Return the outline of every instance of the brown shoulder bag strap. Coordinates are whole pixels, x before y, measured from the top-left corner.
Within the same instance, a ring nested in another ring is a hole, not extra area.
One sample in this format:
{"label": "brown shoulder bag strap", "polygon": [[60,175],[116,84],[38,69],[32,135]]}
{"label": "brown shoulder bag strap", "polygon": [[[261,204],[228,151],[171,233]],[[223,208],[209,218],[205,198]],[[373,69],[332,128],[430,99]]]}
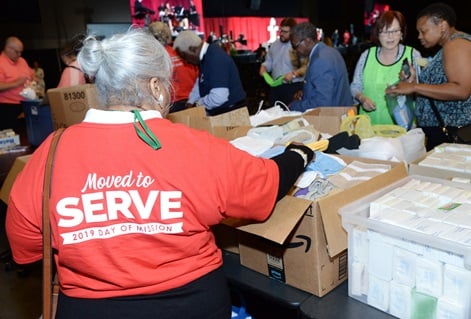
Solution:
{"label": "brown shoulder bag strap", "polygon": [[45,168],[43,188],[43,203],[42,207],[43,217],[42,224],[43,222],[43,281],[42,286],[43,294],[42,298],[43,302],[43,319],[51,319],[53,314],[52,300],[53,284],[53,280],[54,276],[53,271],[54,267],[53,266],[54,262],[53,257],[51,241],[51,228],[49,216],[49,203],[52,172],[54,157],[57,145],[65,128],[61,128],[55,131],[49,150]]}

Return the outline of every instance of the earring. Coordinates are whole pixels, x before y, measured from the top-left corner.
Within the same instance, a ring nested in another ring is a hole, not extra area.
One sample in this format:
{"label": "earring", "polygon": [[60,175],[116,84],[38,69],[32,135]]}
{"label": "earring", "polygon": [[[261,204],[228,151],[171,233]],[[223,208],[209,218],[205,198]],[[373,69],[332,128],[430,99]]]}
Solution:
{"label": "earring", "polygon": [[163,95],[161,94],[159,94],[158,100],[159,104],[162,104],[164,101]]}

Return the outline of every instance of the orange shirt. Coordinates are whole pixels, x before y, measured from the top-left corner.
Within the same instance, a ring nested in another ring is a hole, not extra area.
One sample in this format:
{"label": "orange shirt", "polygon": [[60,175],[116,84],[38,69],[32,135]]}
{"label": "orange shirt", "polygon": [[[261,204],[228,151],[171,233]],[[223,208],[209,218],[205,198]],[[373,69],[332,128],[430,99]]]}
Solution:
{"label": "orange shirt", "polygon": [[[25,59],[21,57],[15,62],[11,61],[6,55],[3,51],[0,55],[0,82],[12,82],[16,80],[20,77],[25,77],[32,81],[34,76],[34,72],[32,68],[30,68]],[[23,84],[19,86],[4,91],[0,91],[0,103],[19,104],[24,98],[19,94],[24,88]]]}
{"label": "orange shirt", "polygon": [[193,87],[198,76],[198,67],[183,60],[172,47],[167,45],[165,47],[171,58],[172,62],[173,69],[172,82],[173,92],[172,97],[172,102],[187,100],[190,93]]}

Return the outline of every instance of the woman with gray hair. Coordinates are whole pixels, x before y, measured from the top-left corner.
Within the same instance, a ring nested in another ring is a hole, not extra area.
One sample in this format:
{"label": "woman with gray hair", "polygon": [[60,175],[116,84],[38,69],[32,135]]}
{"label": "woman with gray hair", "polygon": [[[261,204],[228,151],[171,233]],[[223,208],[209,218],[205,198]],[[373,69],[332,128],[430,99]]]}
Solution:
{"label": "woman with gray hair", "polygon": [[[257,158],[208,133],[170,122],[165,117],[169,108],[169,85],[171,74],[171,61],[163,46],[146,30],[136,29],[99,41],[92,37],[87,38],[78,56],[79,62],[84,71],[94,77],[101,104],[92,106],[82,123],[70,126],[62,134],[55,153],[51,182],[50,213],[53,251],[60,284],[57,318],[103,318],[164,319],[183,318],[226,319],[231,317],[231,303],[229,290],[222,268],[222,256],[210,227],[229,217],[261,221],[268,218],[277,200],[285,195],[313,156],[313,152],[304,145],[289,145],[284,153],[272,159]],[[11,191],[6,223],[6,228],[14,259],[20,265],[42,259],[42,204],[45,164],[52,140],[52,134],[39,146],[17,178]]]}

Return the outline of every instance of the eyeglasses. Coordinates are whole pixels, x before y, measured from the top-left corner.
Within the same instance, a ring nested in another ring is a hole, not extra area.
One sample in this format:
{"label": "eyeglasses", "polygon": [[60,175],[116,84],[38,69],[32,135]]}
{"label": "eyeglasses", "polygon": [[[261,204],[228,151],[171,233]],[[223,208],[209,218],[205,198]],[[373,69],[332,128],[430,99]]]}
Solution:
{"label": "eyeglasses", "polygon": [[388,31],[380,31],[379,34],[383,36],[388,36],[393,35],[391,36],[396,36],[400,34],[401,30],[392,30]]}
{"label": "eyeglasses", "polygon": [[297,49],[297,46],[298,48],[301,44],[301,43],[305,41],[305,39],[303,39],[299,41],[295,44],[292,43],[292,47],[293,49]]}

